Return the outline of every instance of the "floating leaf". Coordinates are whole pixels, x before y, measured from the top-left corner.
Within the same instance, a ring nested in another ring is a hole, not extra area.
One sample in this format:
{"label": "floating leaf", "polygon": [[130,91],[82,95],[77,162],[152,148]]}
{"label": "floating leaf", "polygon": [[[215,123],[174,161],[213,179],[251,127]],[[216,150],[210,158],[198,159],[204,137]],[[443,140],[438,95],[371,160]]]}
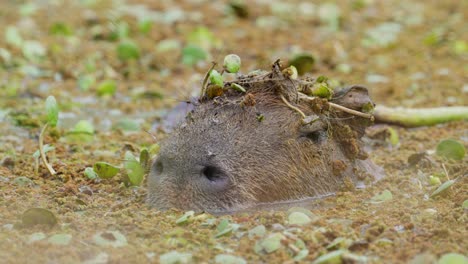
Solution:
{"label": "floating leaf", "polygon": [[222,231],[228,227],[229,225],[229,220],[227,219],[222,219],[219,224],[218,223],[217,230],[218,232]]}
{"label": "floating leaf", "polygon": [[233,226],[230,223],[228,219],[222,219],[220,223],[218,224],[217,229],[218,233],[215,236],[216,238],[219,237],[229,234],[234,230]]}
{"label": "floating leaf", "polygon": [[181,48],[181,44],[179,40],[175,39],[166,39],[162,40],[157,44],[156,49],[157,52],[162,53],[171,51],[178,50]]}
{"label": "floating leaf", "polygon": [[301,212],[293,212],[288,215],[288,223],[291,225],[304,225],[309,223],[312,222],[311,218],[307,215]]}
{"label": "floating leaf", "polygon": [[138,59],[140,56],[140,50],[137,44],[134,42],[130,40],[125,40],[121,42],[120,42],[117,47],[117,54],[119,59],[125,61],[127,61],[133,59]]}
{"label": "floating leaf", "polygon": [[230,73],[236,73],[239,71],[241,64],[241,60],[239,56],[235,54],[230,54],[226,56],[225,55],[223,66],[226,71]]}
{"label": "floating leaf", "polygon": [[316,221],[319,217],[313,213],[308,209],[301,207],[292,207],[288,209],[287,212],[288,215],[294,212],[300,212],[308,216],[312,221]]}
{"label": "floating leaf", "polygon": [[83,262],[80,263],[85,264],[102,264],[109,263],[109,256],[108,254],[104,252],[100,252],[95,256]]}
{"label": "floating leaf", "polygon": [[37,225],[47,225],[51,227],[57,224],[57,219],[54,214],[50,211],[46,209],[42,208],[30,208],[23,213],[21,217],[23,227],[31,227]]}
{"label": "floating leaf", "polygon": [[6,29],[5,34],[5,42],[13,46],[20,47],[22,46],[23,42],[23,40],[17,28],[12,26],[8,26]]}
{"label": "floating leaf", "polygon": [[140,131],[140,124],[134,120],[127,118],[122,118],[124,119],[120,119],[113,127],[113,129],[120,130],[128,132]]}
{"label": "floating leaf", "polygon": [[124,21],[120,21],[117,23],[112,23],[112,27],[113,25],[112,31],[109,37],[110,40],[116,40],[128,38],[130,30],[128,23]]}
{"label": "floating leaf", "polygon": [[436,263],[437,261],[437,259],[433,254],[426,252],[415,255],[408,263],[411,264],[421,264]]}
{"label": "floating leaf", "polygon": [[270,235],[269,236],[258,243],[260,251],[264,250],[267,253],[271,253],[277,250],[282,247],[281,240],[285,237],[281,234],[279,233],[275,233]]}
{"label": "floating leaf", "polygon": [[183,216],[182,216],[176,220],[176,224],[180,225],[182,224],[186,224],[190,218],[192,218],[194,215],[195,214],[194,211],[189,211],[185,212]]}
{"label": "floating leaf", "polygon": [[376,240],[375,243],[380,246],[382,246],[391,245],[395,243],[391,240],[387,238],[380,238]]}
{"label": "floating leaf", "polygon": [[424,37],[423,42],[426,45],[431,46],[435,46],[443,42],[445,36],[447,32],[447,28],[446,28],[443,26],[438,26],[434,28]]}
{"label": "floating leaf", "polygon": [[29,236],[27,242],[30,244],[35,242],[40,241],[46,238],[46,235],[45,234],[41,232],[36,232],[38,233],[34,233]]}
{"label": "floating leaf", "polygon": [[82,91],[86,91],[89,90],[90,87],[94,85],[96,81],[94,77],[90,75],[83,75],[79,77],[78,76],[77,84],[78,82],[78,86]]}
{"label": "floating leaf", "polygon": [[13,181],[13,183],[19,186],[22,186],[33,185],[33,181],[30,179],[24,176],[18,176],[20,177],[15,177]]}
{"label": "floating leaf", "polygon": [[47,121],[50,126],[54,127],[57,125],[58,119],[58,115],[59,111],[58,106],[56,100],[54,96],[48,96],[46,100],[46,107],[47,117]]}
{"label": "floating leaf", "polygon": [[72,130],[68,131],[66,137],[67,141],[74,142],[89,142],[93,141],[94,137],[94,128],[91,122],[90,122],[86,120],[80,120],[75,126]]}
{"label": "floating leaf", "polygon": [[[4,65],[8,65],[10,64],[12,59],[12,55],[11,52],[6,49],[2,48],[0,48],[0,61],[4,61],[3,62]],[[15,96],[17,91],[19,87],[18,88],[17,82],[13,82],[13,83],[5,87],[7,92],[7,95],[10,96]]]}
{"label": "floating leaf", "polygon": [[208,54],[201,48],[197,46],[193,45],[188,45],[182,49],[182,63],[191,66],[199,62],[200,61],[205,60],[208,56]]}
{"label": "floating leaf", "polygon": [[14,124],[18,126],[29,127],[38,127],[41,125],[40,124],[37,118],[32,118],[30,114],[31,113],[19,111],[12,111],[8,113],[9,117],[13,120]]}
{"label": "floating leaf", "polygon": [[126,151],[125,156],[124,168],[126,169],[127,175],[129,180],[131,184],[135,186],[139,186],[143,180],[145,172],[145,169],[136,158],[130,151]]}
{"label": "floating leaf", "polygon": [[312,264],[335,264],[342,263],[342,255],[348,251],[344,250],[336,250],[331,252],[330,252],[323,255],[319,257],[312,262]]}
{"label": "floating leaf", "polygon": [[20,5],[19,9],[19,13],[23,16],[30,16],[34,14],[38,9],[38,7],[36,3],[27,3]]}
{"label": "floating leaf", "polygon": [[346,74],[347,74],[351,73],[353,68],[352,67],[350,64],[345,63],[341,63],[336,66],[336,70],[339,72]]}
{"label": "floating leaf", "polygon": [[247,264],[247,262],[241,257],[225,254],[220,254],[215,256],[215,263],[222,264]]}
{"label": "floating leaf", "polygon": [[205,50],[209,50],[212,48],[220,45],[220,42],[215,36],[208,28],[204,27],[199,27],[190,33],[189,33],[187,41],[189,44],[198,46]]}
{"label": "floating leaf", "polygon": [[431,198],[436,196],[444,192],[450,188],[455,182],[455,180],[448,180],[438,187],[430,196]]}
{"label": "floating leaf", "polygon": [[367,30],[366,36],[363,40],[363,45],[367,47],[386,47],[397,42],[399,34],[401,30],[401,25],[397,23],[390,22],[386,22],[376,26],[373,28]]}
{"label": "floating leaf", "polygon": [[96,162],[93,167],[93,169],[97,174],[100,177],[98,178],[106,179],[111,178],[116,175],[119,171],[119,168],[115,166],[105,162]]}
{"label": "floating leaf", "polygon": [[223,78],[218,71],[214,70],[213,69],[210,73],[209,78],[211,83],[217,85],[221,87],[224,85]]}
{"label": "floating leaf", "polygon": [[72,133],[77,133],[90,134],[90,135],[94,134],[94,128],[91,122],[90,122],[86,120],[80,120],[75,126],[72,131]]}
{"label": "floating leaf", "polygon": [[258,237],[263,237],[266,233],[266,229],[264,225],[259,225],[255,227],[248,231],[248,237],[251,239],[257,236]]}
{"label": "floating leaf", "polygon": [[371,198],[370,203],[380,203],[392,200],[393,198],[393,197],[392,193],[388,190],[384,190],[384,191],[378,194]]}
{"label": "floating leaf", "polygon": [[171,251],[169,252],[161,255],[159,259],[159,263],[162,264],[186,264],[193,263],[192,260],[192,254],[188,253],[181,253],[177,251]]}
{"label": "floating leaf", "polygon": [[346,263],[369,263],[369,258],[365,256],[362,256],[354,254],[350,252],[345,252],[342,256],[343,262]]}
{"label": "floating leaf", "polygon": [[466,152],[463,144],[455,140],[451,139],[445,139],[440,142],[437,146],[436,150],[436,154],[440,156],[448,159],[461,160],[464,158]]}
{"label": "floating leaf", "polygon": [[125,246],[127,245],[127,240],[126,238],[121,232],[117,231],[106,231],[104,232],[100,232],[96,234],[93,236],[93,240],[97,245],[102,246],[110,246],[115,248]]}
{"label": "floating leaf", "polygon": [[315,63],[315,58],[311,55],[306,53],[302,53],[293,57],[289,62],[289,64],[295,66],[300,76],[308,72],[311,72],[313,68]]}
{"label": "floating leaf", "polygon": [[47,240],[50,244],[57,245],[67,245],[71,242],[72,236],[71,234],[55,234],[48,238]]}
{"label": "floating leaf", "polygon": [[145,34],[148,34],[151,30],[153,26],[153,22],[149,19],[145,19],[147,18],[140,20],[138,23],[138,27],[139,31]]}
{"label": "floating leaf", "polygon": [[100,83],[97,88],[96,91],[98,95],[99,96],[114,95],[117,89],[117,85],[116,85],[115,81],[111,80],[107,80]]}
{"label": "floating leaf", "polygon": [[46,55],[46,50],[45,48],[40,42],[36,41],[25,41],[22,46],[22,50],[23,54],[27,59],[32,60],[36,60]]}
{"label": "floating leaf", "polygon": [[[46,153],[55,149],[56,148],[48,144],[47,144],[43,146],[43,150],[45,154]],[[38,149],[37,152],[36,150],[32,156],[33,156],[33,157],[38,159],[40,156],[40,152]]]}
{"label": "floating leaf", "polygon": [[231,83],[231,87],[232,89],[237,91],[240,92],[244,93],[246,92],[245,88],[240,85],[235,83]]}
{"label": "floating leaf", "polygon": [[309,250],[307,249],[303,249],[299,251],[296,256],[294,256],[293,260],[295,261],[299,261],[307,257],[309,253]]}
{"label": "floating leaf", "polygon": [[432,175],[430,176],[429,177],[429,184],[433,186],[437,186],[441,185],[441,181],[440,178]]}
{"label": "floating leaf", "polygon": [[84,173],[87,178],[93,180],[97,178],[98,178],[98,177],[97,173],[92,169],[94,168],[88,167],[86,169],[85,167]]}
{"label": "floating leaf", "polygon": [[438,260],[437,264],[464,264],[468,263],[468,258],[461,254],[457,253],[449,253],[442,255],[440,259]]}
{"label": "floating leaf", "polygon": [[341,12],[339,6],[334,3],[325,3],[319,6],[318,15],[322,23],[325,23],[331,29],[335,31],[339,29],[341,17]]}
{"label": "floating leaf", "polygon": [[70,26],[64,23],[60,22],[56,23],[55,23],[50,27],[49,31],[52,35],[56,35],[69,36],[73,35],[73,32]]}
{"label": "floating leaf", "polygon": [[462,55],[468,53],[468,43],[462,40],[456,40],[452,45],[452,51],[457,55]]}
{"label": "floating leaf", "polygon": [[352,240],[342,237],[338,237],[334,239],[326,248],[330,250],[331,249],[335,249],[346,248],[350,246],[352,244]]}

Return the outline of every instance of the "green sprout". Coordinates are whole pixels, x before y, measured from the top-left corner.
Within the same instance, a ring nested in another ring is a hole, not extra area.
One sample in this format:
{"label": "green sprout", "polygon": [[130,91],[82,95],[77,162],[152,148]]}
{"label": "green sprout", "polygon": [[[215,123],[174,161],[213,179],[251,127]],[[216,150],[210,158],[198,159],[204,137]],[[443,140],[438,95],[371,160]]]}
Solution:
{"label": "green sprout", "polygon": [[216,70],[212,70],[210,73],[209,78],[211,83],[222,87],[224,84],[223,78],[221,74],[217,71]]}
{"label": "green sprout", "polygon": [[123,61],[128,61],[133,59],[137,60],[140,56],[140,49],[136,43],[130,40],[125,40],[121,42],[120,42],[117,47],[117,54],[119,59]]}

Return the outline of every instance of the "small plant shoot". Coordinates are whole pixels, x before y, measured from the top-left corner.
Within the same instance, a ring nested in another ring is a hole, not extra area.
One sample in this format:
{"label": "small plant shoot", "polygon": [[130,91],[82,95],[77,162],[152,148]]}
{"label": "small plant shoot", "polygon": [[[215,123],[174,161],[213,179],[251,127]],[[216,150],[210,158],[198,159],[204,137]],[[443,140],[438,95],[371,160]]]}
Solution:
{"label": "small plant shoot", "polygon": [[56,100],[54,96],[48,96],[46,100],[46,104],[47,120],[48,124],[52,127],[54,127],[57,125],[58,119],[59,109]]}

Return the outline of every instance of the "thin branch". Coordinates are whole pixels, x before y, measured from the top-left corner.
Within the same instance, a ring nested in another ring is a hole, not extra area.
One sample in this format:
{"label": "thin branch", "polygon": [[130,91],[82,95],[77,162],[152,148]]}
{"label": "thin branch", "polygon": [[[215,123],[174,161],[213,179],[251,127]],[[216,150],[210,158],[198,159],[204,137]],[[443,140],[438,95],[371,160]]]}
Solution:
{"label": "thin branch", "polygon": [[447,179],[450,180],[450,178],[447,170],[444,163],[442,163],[442,166],[445,173]]}
{"label": "thin branch", "polygon": [[44,165],[52,176],[56,174],[56,172],[53,168],[48,162],[43,148],[43,139],[46,128],[47,130],[48,124],[49,123],[46,123],[41,132],[39,136],[39,147],[40,155]]}
{"label": "thin branch", "polygon": [[153,139],[153,140],[157,142],[157,140],[156,136],[151,133],[150,131],[146,130],[144,130],[146,133],[150,135]]}
{"label": "thin branch", "polygon": [[209,76],[211,72],[217,64],[216,62],[212,62],[212,65],[208,71],[205,75],[204,80],[203,78],[202,88],[200,96],[201,99],[203,97],[206,91],[206,87],[208,82]]}
{"label": "thin branch", "polygon": [[328,106],[329,105],[334,108],[342,111],[347,113],[362,117],[370,119],[372,121],[374,121],[374,116],[370,114],[364,113],[348,108],[342,106],[331,102],[328,102]]}
{"label": "thin branch", "polygon": [[288,107],[297,112],[301,115],[304,120],[306,117],[306,115],[298,108],[292,105],[285,99],[283,95],[280,95],[280,97],[282,100]]}
{"label": "thin branch", "polygon": [[[327,102],[327,103],[329,106],[347,113],[358,116],[370,119],[372,121],[374,121],[374,116],[370,114],[364,113],[348,108],[345,107],[331,102]],[[302,93],[299,93],[301,99],[305,99],[310,102],[312,102],[318,98],[316,97],[314,97],[308,96]]]}

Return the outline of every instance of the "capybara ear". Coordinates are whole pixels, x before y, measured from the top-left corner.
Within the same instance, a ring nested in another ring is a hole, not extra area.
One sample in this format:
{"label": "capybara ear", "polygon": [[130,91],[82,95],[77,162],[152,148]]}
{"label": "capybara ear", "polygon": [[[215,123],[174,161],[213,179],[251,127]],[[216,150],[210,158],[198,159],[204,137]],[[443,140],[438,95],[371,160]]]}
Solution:
{"label": "capybara ear", "polygon": [[[372,113],[375,105],[370,98],[368,90],[366,87],[358,85],[354,85],[340,90],[336,91],[331,101],[332,102],[341,106],[361,112],[368,113]],[[338,122],[344,125],[348,125],[352,129],[356,131],[359,139],[364,135],[366,128],[372,124],[371,120],[353,115],[343,112],[337,112],[337,114],[340,119]]]}
{"label": "capybara ear", "polygon": [[352,85],[354,86],[347,87],[343,89],[336,91],[331,101],[332,102],[348,108],[362,112],[368,113],[372,111],[375,105],[372,101],[369,96],[368,90],[366,87],[358,85]]}

